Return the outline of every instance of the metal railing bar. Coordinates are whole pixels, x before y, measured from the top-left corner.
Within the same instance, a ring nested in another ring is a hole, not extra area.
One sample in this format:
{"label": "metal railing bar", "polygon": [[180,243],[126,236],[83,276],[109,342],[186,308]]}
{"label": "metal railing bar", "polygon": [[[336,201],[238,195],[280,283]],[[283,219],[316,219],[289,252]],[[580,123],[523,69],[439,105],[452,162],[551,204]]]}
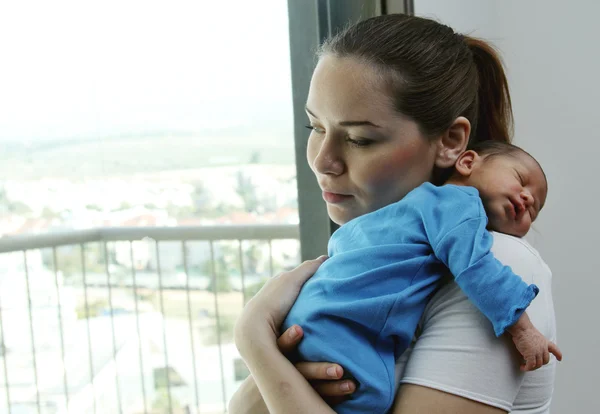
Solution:
{"label": "metal railing bar", "polygon": [[24,249],[23,253],[25,274],[27,295],[27,299],[29,314],[29,322],[31,339],[32,353],[32,361],[34,373],[35,388],[36,394],[36,401],[38,414],[41,414],[41,408],[38,375],[37,364],[36,349],[34,332],[33,325],[32,303],[31,299],[29,278],[29,274],[27,258],[27,253]]}
{"label": "metal railing bar", "polygon": [[67,375],[66,362],[65,351],[64,332],[62,316],[62,304],[58,279],[58,265],[56,247],[53,247],[52,250],[53,260],[53,264],[55,280],[55,285],[57,297],[58,311],[58,319],[60,335],[61,355],[63,367],[63,378],[65,399],[67,410],[68,412],[69,402],[69,396]]}
{"label": "metal railing bar", "polygon": [[218,301],[217,293],[218,291],[216,268],[215,256],[214,251],[214,242],[210,240],[210,252],[212,268],[212,285],[213,289],[215,310],[216,326],[216,330],[219,354],[219,358],[221,375],[221,381],[223,400],[223,408],[225,412],[227,408],[226,388],[224,373],[224,368],[222,350],[222,343],[220,329],[220,319]]}
{"label": "metal railing bar", "polygon": [[146,238],[150,238],[156,241],[187,241],[196,240],[200,241],[233,240],[261,240],[284,239],[299,239],[299,225],[224,225],[222,226],[188,226],[166,227],[135,227],[101,228],[60,232],[54,232],[43,234],[26,234],[0,237],[0,253],[82,244],[93,242],[99,242],[139,240]]}
{"label": "metal railing bar", "polygon": [[7,355],[6,341],[6,337],[4,332],[3,319],[3,308],[0,302],[0,335],[1,339],[0,344],[4,369],[4,376],[6,397],[8,412],[8,414],[12,414],[11,405],[10,390],[10,386],[8,372],[8,367],[6,353]]}
{"label": "metal railing bar", "polygon": [[112,339],[113,357],[113,361],[115,365],[115,382],[116,390],[117,402],[119,409],[119,413],[122,414],[122,406],[120,388],[118,369],[117,356],[117,349],[115,332],[114,319],[114,311],[112,297],[112,290],[110,280],[111,278],[109,266],[109,262],[108,249],[107,242],[103,242],[103,246],[105,263],[106,277],[108,292],[108,299],[110,312],[111,330]]}
{"label": "metal railing bar", "polygon": [[241,277],[241,281],[242,285],[241,289],[242,293],[243,305],[244,307],[246,303],[246,295],[245,276],[243,258],[242,240],[238,240],[238,250],[239,262]]}
{"label": "metal railing bar", "polygon": [[131,260],[132,282],[134,301],[136,321],[136,327],[138,339],[139,362],[140,368],[140,375],[142,391],[144,411],[144,414],[148,414],[147,407],[147,400],[144,377],[143,357],[142,352],[142,341],[140,324],[139,319],[139,309],[138,305],[137,284],[135,266],[133,248],[133,243],[134,242],[130,241],[130,256]]}
{"label": "metal railing bar", "polygon": [[162,279],[162,274],[160,261],[159,242],[157,239],[155,242],[157,264],[157,268],[159,291],[159,297],[163,331],[163,342],[165,362],[165,377],[167,385],[168,405],[170,414],[173,414],[172,406],[171,385],[170,383],[168,355],[166,334],[166,326],[163,296]]}
{"label": "metal railing bar", "polygon": [[82,279],[84,294],[84,299],[86,322],[86,326],[88,341],[88,353],[90,373],[90,383],[92,391],[93,397],[93,410],[94,414],[96,414],[97,410],[97,405],[95,388],[94,381],[94,369],[92,347],[91,333],[90,326],[90,317],[88,296],[86,274],[85,248],[84,244],[80,244],[81,259],[82,273]]}
{"label": "metal railing bar", "polygon": [[193,320],[191,307],[190,290],[190,277],[188,269],[187,256],[186,241],[181,241],[182,246],[183,264],[186,280],[186,289],[187,307],[189,327],[190,340],[190,344],[192,355],[192,361],[194,384],[194,389],[196,405],[196,409],[199,413],[200,408],[199,401],[198,385],[196,365],[196,358],[194,338],[193,325]]}
{"label": "metal railing bar", "polygon": [[269,267],[270,277],[273,277],[274,275],[273,257],[272,244],[272,240],[270,239],[268,240],[269,252]]}

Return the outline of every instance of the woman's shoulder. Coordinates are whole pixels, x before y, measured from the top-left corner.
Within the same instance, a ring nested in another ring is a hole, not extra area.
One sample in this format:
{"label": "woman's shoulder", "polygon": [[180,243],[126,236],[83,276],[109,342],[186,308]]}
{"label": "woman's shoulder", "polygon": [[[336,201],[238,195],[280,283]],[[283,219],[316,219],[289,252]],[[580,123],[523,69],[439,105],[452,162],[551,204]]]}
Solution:
{"label": "woman's shoulder", "polygon": [[[509,336],[495,337],[491,324],[468,299],[449,275],[447,280],[433,296],[425,308],[417,340],[398,362],[398,376],[401,382],[424,386],[467,398],[508,411],[522,409],[523,399],[530,398],[526,403],[541,407],[550,401],[554,376],[555,361],[532,373],[519,372],[519,360]],[[534,324],[548,339],[556,341],[556,328],[551,289],[551,272],[536,249],[525,240],[499,233],[492,233],[494,240],[492,250],[496,258],[508,266],[528,283],[536,283],[541,291],[526,311]]]}
{"label": "woman's shoulder", "polygon": [[551,282],[552,274],[550,269],[537,250],[528,242],[524,239],[496,232],[491,232],[493,239],[492,252],[496,258],[504,264],[511,267],[514,272],[522,277],[526,282],[548,284]]}
{"label": "woman's shoulder", "polygon": [[[548,338],[555,340],[556,334],[556,329],[554,307],[552,295],[552,274],[549,267],[544,261],[538,251],[523,239],[492,231],[493,241],[492,252],[496,258],[524,280],[527,284],[536,284],[539,289],[539,293],[528,308],[527,312],[535,326]],[[425,309],[422,321],[425,329],[429,326],[443,327],[447,323],[452,323],[453,316],[465,320],[472,318],[482,322],[476,325],[480,331],[487,332],[491,325],[468,299],[456,283],[452,283],[452,277],[449,273],[447,279],[448,283],[444,283],[431,299]]]}

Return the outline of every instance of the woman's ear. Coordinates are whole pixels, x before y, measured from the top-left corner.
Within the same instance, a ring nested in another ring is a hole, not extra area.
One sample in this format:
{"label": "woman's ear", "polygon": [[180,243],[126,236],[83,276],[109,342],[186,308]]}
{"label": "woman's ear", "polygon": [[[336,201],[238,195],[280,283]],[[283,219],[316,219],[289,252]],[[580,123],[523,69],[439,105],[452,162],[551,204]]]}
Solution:
{"label": "woman's ear", "polygon": [[454,166],[461,153],[466,149],[469,139],[471,127],[469,120],[461,116],[454,120],[453,124],[444,133],[440,138],[438,142],[438,151],[435,164],[438,168],[448,168]]}
{"label": "woman's ear", "polygon": [[461,176],[466,178],[470,176],[473,170],[474,165],[477,160],[479,156],[474,150],[469,150],[462,153],[459,157],[455,164],[455,171]]}

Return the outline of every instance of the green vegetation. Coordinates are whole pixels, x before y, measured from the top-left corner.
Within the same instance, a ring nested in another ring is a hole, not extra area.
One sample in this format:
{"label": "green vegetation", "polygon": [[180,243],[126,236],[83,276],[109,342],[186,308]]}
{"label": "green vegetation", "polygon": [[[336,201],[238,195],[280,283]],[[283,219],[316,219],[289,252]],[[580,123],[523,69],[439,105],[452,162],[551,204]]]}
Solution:
{"label": "green vegetation", "polygon": [[224,133],[213,132],[199,133],[153,133],[102,138],[47,140],[24,142],[8,142],[0,155],[0,177],[7,179],[37,179],[45,177],[80,178],[102,177],[129,174],[192,169],[220,165],[236,165],[248,163],[281,164],[294,164],[293,137],[282,137],[282,131],[269,131],[262,136],[258,135],[246,138],[248,131],[228,131]]}

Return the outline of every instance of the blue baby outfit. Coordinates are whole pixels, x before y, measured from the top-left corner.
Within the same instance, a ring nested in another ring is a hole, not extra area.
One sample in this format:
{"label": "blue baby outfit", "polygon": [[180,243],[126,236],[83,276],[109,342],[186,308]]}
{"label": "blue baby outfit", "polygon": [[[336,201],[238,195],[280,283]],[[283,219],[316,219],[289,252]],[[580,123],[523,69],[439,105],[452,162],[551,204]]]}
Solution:
{"label": "blue baby outfit", "polygon": [[304,286],[284,323],[283,330],[296,323],[304,329],[304,335],[294,359],[306,361],[329,361],[338,363],[359,382],[359,387],[351,399],[335,407],[338,414],[386,413],[391,407],[395,396],[394,379],[395,361],[409,345],[427,302],[437,287],[441,278],[449,268],[461,289],[492,323],[496,335],[500,335],[518,320],[522,313],[539,292],[537,286],[529,285],[494,258],[491,252],[492,236],[486,229],[487,218],[477,190],[473,187],[446,185],[438,187],[427,182],[408,194],[400,201],[352,220],[339,228],[331,237],[328,248],[330,257]]}

